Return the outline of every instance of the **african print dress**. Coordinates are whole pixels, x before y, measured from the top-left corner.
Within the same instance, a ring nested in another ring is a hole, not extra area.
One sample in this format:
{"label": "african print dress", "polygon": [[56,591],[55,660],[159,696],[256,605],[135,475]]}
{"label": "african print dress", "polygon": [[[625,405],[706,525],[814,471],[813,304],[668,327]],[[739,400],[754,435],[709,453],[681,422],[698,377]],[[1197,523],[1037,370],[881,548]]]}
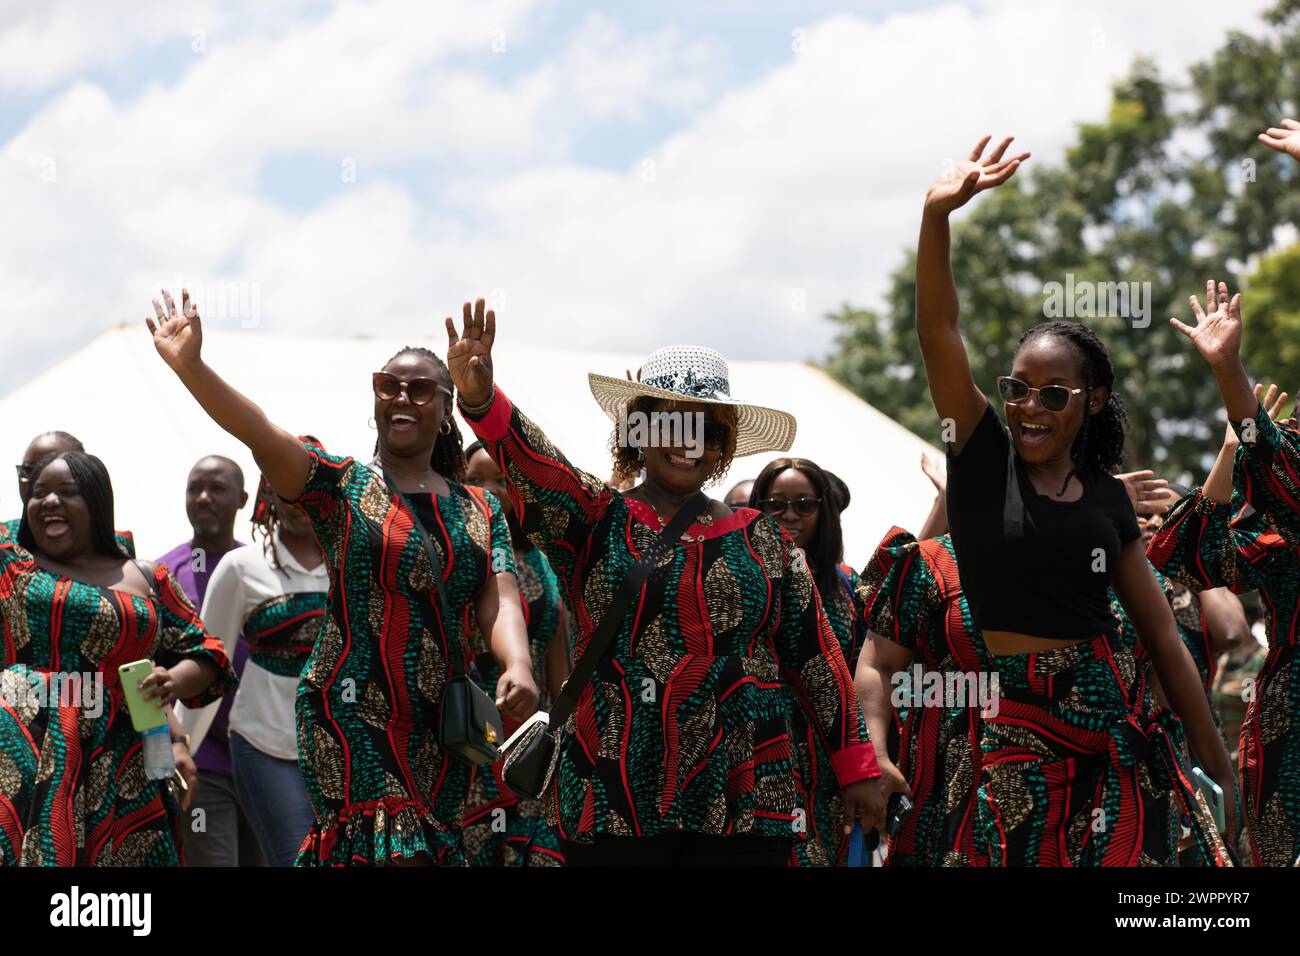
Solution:
{"label": "african print dress", "polygon": [[[587,843],[602,835],[646,838],[674,831],[801,840],[806,837],[810,809],[797,781],[792,738],[792,699],[806,709],[825,741],[840,786],[879,776],[851,678],[801,552],[771,518],[744,507],[722,520],[707,514],[689,528],[641,589],[568,722],[554,783],[547,797],[548,815],[564,839]],[[487,414],[469,423],[508,478],[515,510],[533,542],[544,549],[568,596],[579,657],[632,565],[662,529],[654,509],[608,488],[600,479],[575,469],[498,388]]]}
{"label": "african print dress", "polygon": [[144,658],[170,668],[187,658],[212,661],[221,673],[212,686],[186,704],[202,705],[232,690],[238,683],[220,642],[206,633],[193,607],[164,565],[156,567],[152,600],[55,575],[38,567],[29,553],[10,541],[0,543],[0,623],[3,627],[0,669],[0,865],[51,866],[175,866],[181,862],[177,803],[162,783],[145,778],[140,734],[133,728],[119,681],[118,667]]}
{"label": "african print dress", "polygon": [[[843,811],[839,785],[824,739],[815,726],[807,721],[803,708],[795,706],[792,710],[796,765],[801,787],[811,808],[807,822],[807,839],[794,843],[790,863],[795,866],[819,866],[847,864],[847,844],[843,838]],[[850,674],[854,673],[857,658],[866,635],[861,602],[857,595],[858,575],[849,565],[843,563],[837,567],[836,585],[830,594],[820,594],[827,619],[837,639]]]}
{"label": "african print dress", "polygon": [[1300,852],[1300,688],[1300,667],[1295,663],[1298,629],[1296,610],[1300,603],[1300,551],[1269,526],[1262,515],[1249,505],[1242,490],[1250,484],[1243,450],[1234,469],[1234,495],[1232,503],[1216,503],[1196,490],[1178,502],[1151,543],[1148,556],[1169,576],[1196,589],[1226,586],[1238,594],[1258,589],[1264,609],[1269,650],[1250,697],[1239,738],[1239,783],[1253,857],[1257,865],[1292,866]]}
{"label": "african print dress", "polygon": [[[383,865],[421,856],[438,865],[464,865],[458,830],[471,779],[471,766],[441,751],[438,740],[441,698],[449,675],[449,654],[459,654],[469,666],[469,612],[475,597],[493,573],[515,573],[514,557],[500,503],[487,492],[449,481],[451,495],[396,495],[378,472],[352,459],[333,456],[305,444],[312,467],[303,493],[295,503],[309,516],[331,572],[330,609],[299,681],[297,703],[298,753],[316,819],[299,853],[297,865]],[[418,519],[440,555],[451,621],[444,623]]]}
{"label": "african print dress", "polygon": [[[557,832],[546,821],[545,805],[541,800],[520,798],[502,780],[503,760],[478,769],[462,823],[466,858],[471,866],[555,866],[564,863]],[[527,627],[534,679],[540,692],[539,709],[548,710],[546,656],[551,640],[560,633],[564,610],[559,582],[540,548],[515,553],[520,595]],[[485,690],[493,696],[503,669],[487,647],[486,637],[478,631],[477,666]],[[503,714],[504,731],[508,738],[520,723]]]}
{"label": "african print dress", "polygon": [[865,619],[869,630],[920,656],[907,681],[891,687],[891,699],[904,710],[898,766],[912,790],[913,809],[890,842],[886,866],[979,866],[987,863],[975,845],[975,806],[981,771],[981,707],[997,689],[990,685],[985,650],[962,592],[951,540],[948,536],[920,541],[898,527],[888,531],[864,572],[860,590],[865,602]]}

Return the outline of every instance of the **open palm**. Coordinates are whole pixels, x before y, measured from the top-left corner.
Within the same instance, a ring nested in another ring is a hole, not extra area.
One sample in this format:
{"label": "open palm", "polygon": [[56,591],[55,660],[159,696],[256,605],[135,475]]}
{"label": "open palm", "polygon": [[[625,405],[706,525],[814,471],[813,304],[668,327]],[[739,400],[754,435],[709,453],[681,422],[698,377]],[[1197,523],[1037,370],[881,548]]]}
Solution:
{"label": "open palm", "polygon": [[927,210],[947,214],[962,206],[978,192],[998,186],[1007,181],[1016,171],[1021,163],[1029,158],[1030,154],[1025,152],[1008,159],[1003,158],[1014,137],[1006,137],[986,159],[981,157],[992,136],[984,136],[972,151],[967,160],[960,162],[935,180],[928,190],[925,203]]}
{"label": "open palm", "polygon": [[1169,319],[1172,325],[1191,340],[1203,357],[1212,365],[1239,355],[1242,330],[1242,323],[1239,305],[1241,297],[1239,293],[1230,297],[1227,284],[1223,282],[1216,283],[1208,279],[1206,289],[1206,305],[1203,310],[1197,296],[1188,297],[1197,322],[1194,329],[1173,318]]}
{"label": "open palm", "polygon": [[202,338],[202,327],[196,304],[190,299],[188,290],[182,289],[182,306],[179,313],[170,292],[162,289],[163,303],[156,299],[152,301],[156,320],[146,316],[146,325],[152,335],[156,351],[175,372],[200,361]]}
{"label": "open palm", "polygon": [[465,404],[471,406],[482,405],[492,395],[493,379],[491,351],[495,336],[495,311],[485,311],[485,302],[480,297],[472,307],[468,302],[463,305],[462,328],[458,336],[452,317],[447,317],[445,321],[449,341],[447,363],[453,384]]}

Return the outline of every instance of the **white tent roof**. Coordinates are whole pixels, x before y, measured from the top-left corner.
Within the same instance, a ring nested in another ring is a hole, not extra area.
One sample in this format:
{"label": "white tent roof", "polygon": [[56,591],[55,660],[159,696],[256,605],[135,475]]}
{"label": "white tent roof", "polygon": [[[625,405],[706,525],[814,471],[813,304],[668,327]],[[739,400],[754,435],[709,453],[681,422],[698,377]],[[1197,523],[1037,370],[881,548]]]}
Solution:
{"label": "white tent roof", "polygon": [[[208,419],[156,354],[142,322],[139,327],[112,329],[68,358],[0,399],[0,448],[16,464],[33,435],[56,428],[72,433],[105,462],[113,479],[117,526],[134,531],[141,557],[154,558],[191,536],[183,504],[188,468],[205,454],[225,454],[245,466],[251,499],[258,473],[249,453]],[[918,467],[921,452],[936,450],[808,364],[792,362],[731,362],[732,392],[738,399],[793,412],[799,424],[792,454],[813,459],[845,479],[854,497],[844,516],[845,560],[859,569],[892,523],[917,531],[933,501],[933,489]],[[290,432],[318,435],[330,451],[369,459],[376,435],[367,425],[372,405],[369,375],[407,342],[380,338],[317,338],[220,329],[208,331],[204,360]],[[514,345],[506,338],[493,349],[496,380],[519,407],[543,428],[575,465],[605,477],[611,469],[607,443],[612,427],[591,396],[585,375],[590,370],[618,376],[642,363],[642,355]],[[724,486],[711,491],[718,498],[737,480],[754,476],[774,454],[735,460]],[[15,478],[0,483],[0,517],[15,517],[20,513]],[[249,504],[235,531],[247,541]],[[446,341],[435,338],[426,344],[442,354]]]}

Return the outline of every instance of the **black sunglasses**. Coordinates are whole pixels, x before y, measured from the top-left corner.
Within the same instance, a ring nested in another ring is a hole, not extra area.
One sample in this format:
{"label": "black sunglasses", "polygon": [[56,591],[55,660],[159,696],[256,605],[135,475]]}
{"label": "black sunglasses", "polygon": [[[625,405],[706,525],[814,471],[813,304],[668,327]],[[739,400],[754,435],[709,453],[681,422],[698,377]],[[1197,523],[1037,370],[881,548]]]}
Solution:
{"label": "black sunglasses", "polygon": [[792,506],[798,516],[810,516],[818,511],[822,499],[818,497],[812,498],[802,497],[795,500],[789,500],[782,498],[764,498],[759,501],[759,506],[764,513],[774,517],[782,515]]}
{"label": "black sunglasses", "polygon": [[999,391],[1005,403],[1015,405],[1023,403],[1031,394],[1037,394],[1039,404],[1048,412],[1061,412],[1066,408],[1074,395],[1081,394],[1090,389],[1077,388],[1073,389],[1058,385],[1051,385],[1040,388],[1032,388],[1025,383],[1009,376],[1000,376],[997,380]]}
{"label": "black sunglasses", "polygon": [[445,392],[449,397],[453,393],[437,380],[426,378],[418,378],[408,381],[403,381],[388,373],[375,371],[372,375],[372,387],[375,395],[382,400],[389,401],[396,399],[404,389],[411,403],[417,405],[425,405],[432,401],[439,391]]}

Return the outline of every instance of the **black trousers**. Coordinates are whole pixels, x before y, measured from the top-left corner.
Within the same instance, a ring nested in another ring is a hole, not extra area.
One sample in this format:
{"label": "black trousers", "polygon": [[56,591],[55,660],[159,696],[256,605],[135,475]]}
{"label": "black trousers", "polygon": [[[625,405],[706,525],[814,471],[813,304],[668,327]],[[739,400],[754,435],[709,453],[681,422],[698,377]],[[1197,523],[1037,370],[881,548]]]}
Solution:
{"label": "black trousers", "polygon": [[561,841],[566,865],[578,867],[661,867],[684,866],[721,867],[781,867],[787,864],[791,850],[791,842],[785,839],[750,835],[720,836],[676,831],[647,838],[597,836],[591,845]]}

